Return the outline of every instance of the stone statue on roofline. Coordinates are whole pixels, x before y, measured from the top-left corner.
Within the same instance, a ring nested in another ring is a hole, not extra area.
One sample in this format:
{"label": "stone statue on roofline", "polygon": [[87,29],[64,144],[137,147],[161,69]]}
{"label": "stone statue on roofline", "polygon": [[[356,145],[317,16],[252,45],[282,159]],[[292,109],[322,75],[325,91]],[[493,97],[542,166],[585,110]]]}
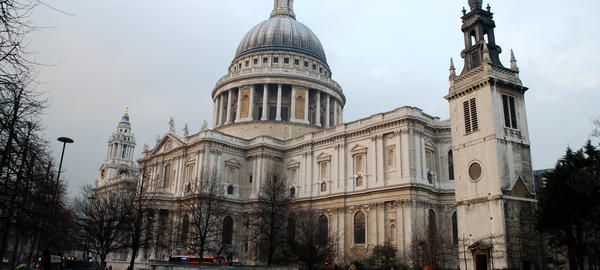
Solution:
{"label": "stone statue on roofline", "polygon": [[173,134],[176,134],[175,126],[175,122],[173,118],[174,117],[170,117],[169,126],[169,132]]}

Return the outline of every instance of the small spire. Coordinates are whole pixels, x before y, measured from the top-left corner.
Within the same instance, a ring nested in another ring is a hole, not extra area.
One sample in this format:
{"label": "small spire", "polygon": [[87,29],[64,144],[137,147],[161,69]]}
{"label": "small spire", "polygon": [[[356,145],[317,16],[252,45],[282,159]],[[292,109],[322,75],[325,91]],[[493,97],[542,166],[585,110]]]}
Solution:
{"label": "small spire", "polygon": [[271,14],[271,18],[279,16],[285,16],[290,17],[294,19],[296,18],[293,8],[293,1],[295,0],[274,0],[274,8]]}
{"label": "small spire", "polygon": [[511,69],[518,72],[519,70],[517,63],[517,61],[514,54],[513,50],[511,48],[511,60],[510,58]]}
{"label": "small spire", "polygon": [[124,115],[128,115],[129,111],[129,107],[127,106],[125,106],[124,113]]}
{"label": "small spire", "polygon": [[486,8],[488,12],[491,12],[491,7],[489,3],[488,3]]}
{"label": "small spire", "polygon": [[453,62],[453,58],[451,58],[450,61],[450,70],[449,68],[450,73],[450,77],[456,77],[456,70]]}
{"label": "small spire", "polygon": [[488,42],[483,41],[483,60],[489,63],[491,63],[491,60],[489,50],[487,43]]}

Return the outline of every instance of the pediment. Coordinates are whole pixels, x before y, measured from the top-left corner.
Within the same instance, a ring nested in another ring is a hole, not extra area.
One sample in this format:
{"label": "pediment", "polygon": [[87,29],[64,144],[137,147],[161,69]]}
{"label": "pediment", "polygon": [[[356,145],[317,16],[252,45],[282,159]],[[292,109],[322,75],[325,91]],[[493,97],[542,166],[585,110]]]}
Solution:
{"label": "pediment", "polygon": [[519,177],[509,192],[510,196],[526,198],[529,198],[533,196],[533,194],[524,182],[522,178],[520,177]]}
{"label": "pediment", "polygon": [[358,144],[354,146],[351,150],[352,153],[366,153],[368,148],[362,145]]}
{"label": "pediment", "polygon": [[318,155],[317,154],[317,159],[319,162],[322,161],[326,161],[331,160],[331,155],[327,153],[323,152]]}
{"label": "pediment", "polygon": [[292,159],[293,160],[290,160],[287,164],[287,168],[298,168],[300,166],[300,162],[297,161]]}
{"label": "pediment", "polygon": [[234,158],[230,159],[226,161],[225,162],[226,167],[230,167],[239,168],[241,165],[241,163]]}
{"label": "pediment", "polygon": [[435,145],[434,141],[431,138],[427,137],[425,139],[425,147],[430,149],[434,149],[436,148]]}
{"label": "pediment", "polygon": [[159,141],[159,142],[151,152],[153,155],[155,154],[167,152],[171,150],[185,145],[185,143],[180,139],[173,135],[169,133],[168,133],[162,137]]}

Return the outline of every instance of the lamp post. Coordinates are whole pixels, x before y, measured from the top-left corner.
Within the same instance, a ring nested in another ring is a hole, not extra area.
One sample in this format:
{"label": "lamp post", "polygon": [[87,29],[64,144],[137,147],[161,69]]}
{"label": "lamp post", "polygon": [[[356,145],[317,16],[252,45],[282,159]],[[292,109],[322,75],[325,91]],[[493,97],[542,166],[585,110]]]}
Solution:
{"label": "lamp post", "polygon": [[66,137],[60,137],[56,140],[63,143],[63,146],[59,166],[56,183],[56,187],[54,193],[54,200],[56,200],[58,194],[60,182],[60,177],[64,155],[65,150],[67,142],[68,143],[72,143],[75,141],[70,138]]}
{"label": "lamp post", "polygon": [[65,150],[67,142],[68,143],[72,143],[75,141],[70,138],[66,137],[60,137],[56,140],[63,143],[62,151],[59,166],[58,172],[57,183],[58,185],[60,182],[60,177],[62,166],[64,155]]}

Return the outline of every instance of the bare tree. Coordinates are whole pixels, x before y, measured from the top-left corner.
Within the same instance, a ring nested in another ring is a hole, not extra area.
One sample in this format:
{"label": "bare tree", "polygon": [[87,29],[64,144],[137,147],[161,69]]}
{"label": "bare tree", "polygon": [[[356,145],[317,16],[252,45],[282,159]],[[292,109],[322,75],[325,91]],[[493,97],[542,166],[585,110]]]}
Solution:
{"label": "bare tree", "polygon": [[414,268],[422,268],[425,266],[438,266],[442,253],[442,246],[441,242],[437,238],[437,234],[433,233],[429,228],[423,233],[414,233],[411,240],[408,253],[410,259],[412,263]]}
{"label": "bare tree", "polygon": [[293,240],[290,244],[290,253],[293,259],[302,265],[306,270],[319,269],[319,265],[323,263],[327,258],[333,261],[335,254],[336,240],[328,229],[328,223],[320,222],[320,216],[318,212],[312,209],[300,211],[294,215],[296,218],[296,234]]}
{"label": "bare tree", "polygon": [[199,255],[204,255],[206,251],[213,252],[219,252],[222,246],[220,239],[222,217],[226,216],[226,210],[223,205],[223,190],[220,189],[219,182],[220,177],[216,170],[204,172],[190,191],[191,195],[182,203],[182,209],[184,213],[189,218],[188,222],[190,229],[189,231],[190,251]]}
{"label": "bare tree", "polygon": [[131,255],[128,269],[134,269],[134,264],[140,248],[147,248],[152,244],[154,239],[152,230],[154,221],[152,217],[147,217],[148,210],[151,209],[151,205],[156,194],[151,188],[150,179],[146,179],[145,170],[145,166],[141,166],[139,175],[135,178],[139,180],[136,186],[133,196],[130,215],[130,220],[127,224],[128,240],[127,245],[131,251]]}
{"label": "bare tree", "polygon": [[134,196],[132,196],[131,187],[116,186],[115,189],[108,192],[100,192],[94,193],[91,186],[82,187],[82,196],[74,200],[73,205],[80,234],[80,241],[88,243],[91,251],[100,261],[102,270],[106,265],[107,255],[125,247],[129,237],[127,226],[130,221],[131,207]]}
{"label": "bare tree", "polygon": [[262,180],[258,197],[258,201],[253,214],[253,220],[251,223],[253,239],[259,249],[259,257],[263,257],[268,265],[272,265],[277,249],[285,243],[286,232],[280,228],[285,228],[290,212],[290,206],[292,199],[288,191],[288,186],[283,173],[279,166],[274,166],[268,174],[266,178]]}

